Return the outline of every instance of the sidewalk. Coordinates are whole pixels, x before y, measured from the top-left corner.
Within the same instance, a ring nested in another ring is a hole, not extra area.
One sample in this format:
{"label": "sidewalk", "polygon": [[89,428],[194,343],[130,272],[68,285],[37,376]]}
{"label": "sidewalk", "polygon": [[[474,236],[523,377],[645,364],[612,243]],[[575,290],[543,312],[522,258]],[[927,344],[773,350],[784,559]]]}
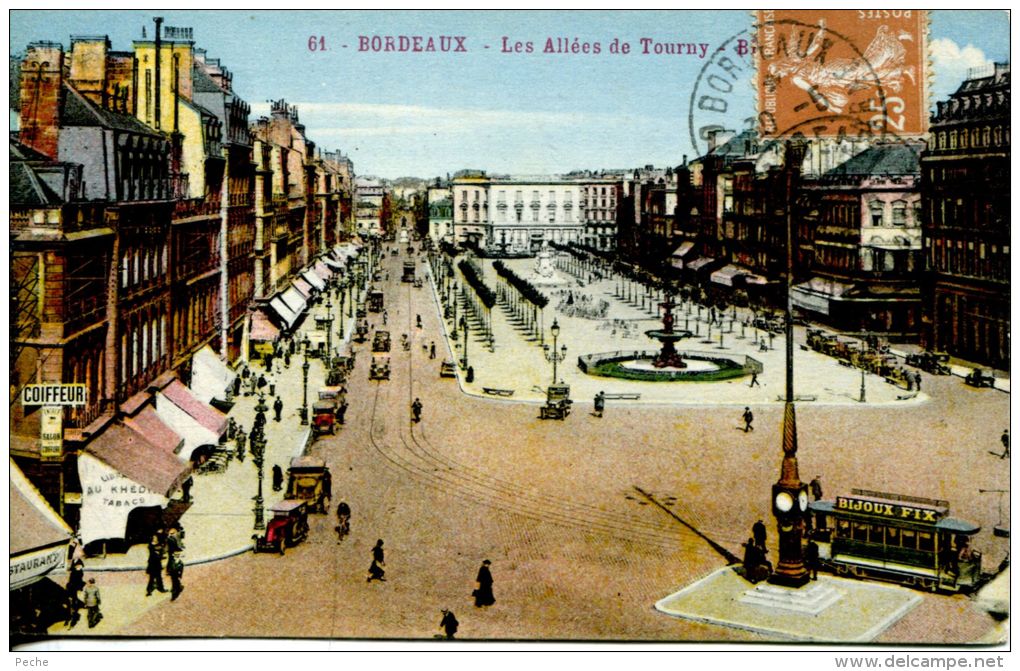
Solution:
{"label": "sidewalk", "polygon": [[[179,520],[185,532],[183,560],[186,566],[205,563],[243,553],[251,549],[254,522],[253,499],[257,491],[257,468],[250,454],[250,440],[246,445],[244,462],[231,459],[225,471],[219,473],[195,474],[191,492],[192,502]],[[290,368],[284,368],[282,357],[273,361],[274,373],[268,373],[261,364],[250,363],[249,368],[255,375],[266,374],[267,381],[276,382],[276,391],[284,403],[280,422],[275,421],[267,386],[266,435],[267,439],[262,490],[266,512],[263,518],[268,522],[271,516],[269,508],[283,498],[284,492],[272,492],[272,466],[277,463],[286,473],[291,457],[301,455],[310,441],[310,426],[301,426],[299,414],[303,394],[302,371],[303,355],[292,356]],[[139,571],[146,569],[147,545],[138,543],[126,553],[86,559],[86,572]],[[250,437],[258,396],[245,396],[242,390],[229,414]],[[325,363],[318,359],[309,359],[308,404],[310,408],[325,380]],[[315,314],[325,314],[324,303],[309,310],[302,324],[295,332],[295,339],[303,338],[305,333],[315,330]],[[348,347],[355,320],[347,318],[345,310],[344,337],[338,348]],[[185,505],[175,498],[175,505]],[[233,450],[234,440],[227,444]]]}

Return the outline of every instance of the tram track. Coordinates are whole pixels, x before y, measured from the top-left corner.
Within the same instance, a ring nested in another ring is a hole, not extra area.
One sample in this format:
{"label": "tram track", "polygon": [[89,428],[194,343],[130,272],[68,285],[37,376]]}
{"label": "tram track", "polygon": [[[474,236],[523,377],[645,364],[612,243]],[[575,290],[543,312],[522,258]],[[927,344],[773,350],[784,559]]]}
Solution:
{"label": "tram track", "polygon": [[[399,428],[400,445],[395,447],[386,440],[386,428],[379,411],[381,389],[377,386],[372,402],[369,436],[372,447],[390,466],[423,481],[427,485],[448,494],[453,494],[498,510],[538,521],[548,521],[564,526],[607,535],[631,542],[652,543],[665,549],[697,551],[708,551],[689,529],[678,533],[676,526],[635,519],[631,516],[601,510],[593,506],[577,503],[561,497],[530,491],[513,482],[492,476],[448,457],[435,447],[421,426],[418,437],[412,425],[406,433]],[[413,346],[408,358],[408,405],[413,397],[412,388],[415,352]],[[409,286],[407,299],[409,332],[413,332],[411,321],[411,292]]]}

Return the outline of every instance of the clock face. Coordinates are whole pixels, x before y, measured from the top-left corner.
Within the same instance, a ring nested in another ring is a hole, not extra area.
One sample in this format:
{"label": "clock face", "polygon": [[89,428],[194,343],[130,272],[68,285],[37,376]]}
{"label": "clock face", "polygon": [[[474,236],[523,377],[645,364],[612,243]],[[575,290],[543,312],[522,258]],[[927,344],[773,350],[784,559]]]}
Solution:
{"label": "clock face", "polygon": [[808,495],[806,490],[802,490],[799,494],[798,499],[799,506],[801,511],[806,511],[808,504]]}
{"label": "clock face", "polygon": [[776,495],[775,502],[776,508],[782,512],[786,512],[792,509],[794,502],[793,498],[788,492],[781,492]]}

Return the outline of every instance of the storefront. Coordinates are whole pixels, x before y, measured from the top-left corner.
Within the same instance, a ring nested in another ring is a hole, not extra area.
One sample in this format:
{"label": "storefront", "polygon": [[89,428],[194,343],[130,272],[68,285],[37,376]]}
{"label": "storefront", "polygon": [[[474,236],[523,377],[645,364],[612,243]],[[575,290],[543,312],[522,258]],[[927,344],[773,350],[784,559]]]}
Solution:
{"label": "storefront", "polygon": [[211,404],[225,411],[229,411],[232,401],[232,388],[236,375],[216,354],[209,346],[205,346],[194,355],[192,359],[191,381],[190,388],[194,395],[202,402]]}
{"label": "storefront", "polygon": [[174,427],[184,441],[178,453],[181,458],[196,463],[208,457],[220,442],[226,431],[227,423],[227,416],[199,400],[193,393],[178,380],[174,380],[155,395],[155,412],[163,422]]}
{"label": "storefront", "polygon": [[9,607],[10,633],[12,642],[32,633],[41,631],[63,617],[62,603],[64,573],[72,530],[52,508],[13,461],[9,459],[10,485],[10,522]]}

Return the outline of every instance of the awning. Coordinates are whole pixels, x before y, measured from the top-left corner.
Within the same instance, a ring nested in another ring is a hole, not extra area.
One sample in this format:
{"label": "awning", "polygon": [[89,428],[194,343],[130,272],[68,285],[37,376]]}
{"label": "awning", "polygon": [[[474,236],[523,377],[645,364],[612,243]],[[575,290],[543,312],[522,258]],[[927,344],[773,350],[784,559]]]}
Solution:
{"label": "awning", "polygon": [[298,291],[306,301],[310,299],[314,291],[312,285],[300,277],[293,279],[292,287],[297,289]]}
{"label": "awning", "polygon": [[182,449],[184,442],[183,438],[162,420],[153,407],[146,407],[134,417],[124,418],[124,424],[158,447],[176,454]]}
{"label": "awning", "polygon": [[161,420],[174,428],[184,440],[184,444],[179,453],[182,458],[189,459],[196,448],[205,445],[216,445],[226,429],[227,420],[224,414],[200,401],[177,379],[156,396],[156,412]]}
{"label": "awning", "polygon": [[343,263],[332,258],[328,257],[324,257],[323,261],[325,265],[337,271],[343,271],[345,267]]}
{"label": "awning", "polygon": [[325,282],[331,279],[334,272],[321,261],[316,261],[316,262],[312,269],[314,275],[321,279]]}
{"label": "awning", "polygon": [[292,328],[299,317],[294,311],[290,309],[280,296],[274,296],[270,302],[270,306],[282,321],[288,330]]}
{"label": "awning", "polygon": [[745,284],[762,285],[768,285],[768,279],[763,276],[750,273],[743,276]]}
{"label": "awning", "polygon": [[696,271],[714,261],[714,258],[708,257],[699,257],[691,261],[686,263],[685,266],[688,269]]}
{"label": "awning", "polygon": [[816,276],[807,282],[794,286],[791,292],[793,306],[827,315],[829,314],[831,301],[839,299],[854,288],[854,285]]}
{"label": "awning", "polygon": [[677,258],[683,257],[687,254],[692,250],[694,246],[694,242],[690,241],[685,241],[673,251],[672,257]]}
{"label": "awning", "polygon": [[748,273],[745,269],[733,264],[729,264],[713,272],[710,277],[711,281],[726,286],[733,286],[733,280],[739,275]]}
{"label": "awning", "polygon": [[10,591],[16,590],[38,581],[48,574],[64,568],[72,530],[54,510],[18,467],[13,459],[9,459],[10,489],[10,506],[9,510],[10,530],[9,536],[10,558]]}
{"label": "awning", "polygon": [[214,398],[221,400],[227,400],[227,391],[233,384],[237,374],[227,366],[208,345],[198,351],[192,358],[191,389],[199,400],[208,403]]}
{"label": "awning", "polygon": [[283,292],[280,296],[284,302],[294,314],[299,316],[304,313],[307,308],[307,302],[297,289],[293,285]]}
{"label": "awning", "polygon": [[322,278],[310,270],[307,270],[302,273],[302,277],[305,282],[320,291],[324,290],[326,285]]}
{"label": "awning", "polygon": [[278,328],[272,323],[267,315],[261,311],[255,311],[251,317],[251,323],[249,335],[249,340],[259,342],[274,342],[279,338],[280,332]]}

